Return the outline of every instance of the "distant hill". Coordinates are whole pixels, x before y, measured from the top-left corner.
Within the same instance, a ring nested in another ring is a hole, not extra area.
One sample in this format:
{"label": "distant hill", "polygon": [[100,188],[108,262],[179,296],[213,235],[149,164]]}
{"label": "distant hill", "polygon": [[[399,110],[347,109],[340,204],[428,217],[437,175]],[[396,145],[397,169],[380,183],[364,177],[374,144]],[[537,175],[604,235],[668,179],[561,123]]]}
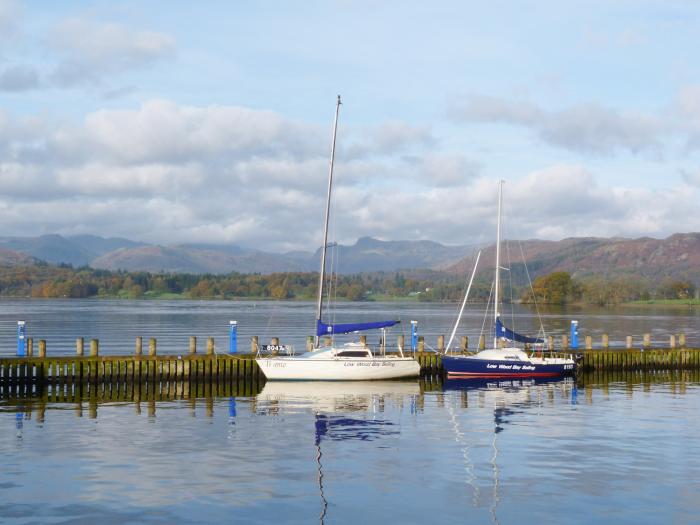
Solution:
{"label": "distant hill", "polygon": [[[234,246],[222,246],[206,244],[190,244],[169,247],[155,246],[141,246],[133,248],[123,248],[100,256],[90,263],[94,268],[176,272],[205,273],[228,273],[234,271],[242,273],[264,273],[294,271],[318,271],[321,249],[314,254],[307,252],[294,252],[279,254],[244,249]],[[351,246],[339,245],[336,259],[340,261],[338,271],[343,274],[421,268],[435,269],[453,264],[469,253],[473,253],[474,247],[451,247],[428,241],[385,241],[364,237]]]}
{"label": "distant hill", "polygon": [[93,259],[111,251],[121,248],[138,246],[142,243],[120,238],[105,238],[89,235],[66,237],[54,234],[35,237],[0,237],[0,248],[15,251],[54,264],[59,264],[63,263],[78,266],[88,265]]}
{"label": "distant hill", "polygon": [[[640,238],[636,239],[614,238],[569,238],[558,241],[529,240],[523,241],[506,241],[502,247],[503,257],[502,264],[508,267],[508,250],[510,254],[510,265],[517,279],[522,280],[524,273],[522,251],[527,268],[532,278],[556,271],[566,271],[575,277],[597,276],[611,278],[624,276],[652,280],[659,280],[665,277],[689,280],[694,283],[700,283],[700,233],[678,233],[664,239]],[[491,246],[482,253],[479,274],[492,272],[495,265],[495,247]],[[473,257],[468,257],[446,269],[450,273],[465,274],[473,267]]]}
{"label": "distant hill", "polygon": [[[235,245],[189,244],[166,246],[149,245],[122,238],[105,238],[88,235],[64,237],[59,235],[46,235],[39,237],[0,237],[0,265],[28,265],[40,260],[55,264],[63,263],[112,270],[225,274],[231,272],[263,274],[292,271],[318,271],[320,251],[314,253],[301,251],[278,254],[249,249]],[[689,280],[700,285],[700,233],[677,233],[665,239],[640,238],[636,239],[614,238],[569,238],[558,241],[529,240],[504,242],[502,265],[510,267],[515,284],[527,283],[521,250],[532,278],[560,270],[567,271],[575,277],[598,276],[605,277],[630,276],[652,281],[670,277]],[[369,272],[392,272],[400,270],[417,270],[444,271],[446,275],[465,275],[471,270],[477,246],[447,246],[431,241],[383,241],[363,236],[354,245],[338,245],[335,260],[339,261],[339,272],[346,274]],[[479,273],[488,279],[493,271],[496,248],[492,245],[483,249]]]}
{"label": "distant hill", "polygon": [[131,248],[124,248],[110,252],[93,260],[90,265],[95,268],[117,270],[181,273],[204,273],[223,274],[232,272],[247,273],[267,273],[291,271],[309,271],[308,267],[304,264],[284,256],[255,251],[243,251],[239,254],[228,253],[226,249],[216,249],[212,247],[207,249],[184,246],[175,246],[169,247],[148,245]]}

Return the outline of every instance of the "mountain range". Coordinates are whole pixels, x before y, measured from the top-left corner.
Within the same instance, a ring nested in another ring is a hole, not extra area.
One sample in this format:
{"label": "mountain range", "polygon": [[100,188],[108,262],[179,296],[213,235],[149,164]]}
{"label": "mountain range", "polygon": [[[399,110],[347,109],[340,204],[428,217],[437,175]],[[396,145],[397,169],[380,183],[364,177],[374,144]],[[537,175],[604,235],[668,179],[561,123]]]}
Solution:
{"label": "mountain range", "polygon": [[[54,264],[67,264],[112,270],[225,274],[230,272],[251,273],[265,273],[295,271],[318,271],[320,253],[307,252],[272,253],[230,245],[202,244],[184,244],[167,246],[151,245],[122,238],[106,238],[89,235],[71,236],[47,235],[38,237],[0,237],[0,265],[24,265],[42,261]],[[642,238],[569,238],[558,241],[531,240],[519,241],[504,241],[502,265],[510,267],[515,278],[520,281],[525,275],[525,266],[532,278],[555,271],[566,271],[576,277],[599,276],[606,278],[624,276],[654,280],[671,277],[700,283],[700,233],[678,233],[664,239]],[[437,270],[449,275],[466,275],[471,270],[478,245],[447,246],[431,241],[385,241],[363,236],[354,245],[337,245],[335,256],[341,273],[352,273],[417,269]],[[495,262],[495,247],[484,247],[480,263],[480,273],[491,273]]]}

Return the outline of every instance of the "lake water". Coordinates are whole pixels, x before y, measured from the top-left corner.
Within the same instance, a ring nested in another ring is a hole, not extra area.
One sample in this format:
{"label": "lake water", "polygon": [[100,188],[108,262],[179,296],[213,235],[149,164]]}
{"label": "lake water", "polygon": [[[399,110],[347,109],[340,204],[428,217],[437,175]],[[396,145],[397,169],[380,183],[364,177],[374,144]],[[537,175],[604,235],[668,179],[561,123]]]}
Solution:
{"label": "lake water", "polygon": [[[0,522],[13,524],[64,523],[330,523],[697,523],[700,510],[700,417],[700,373],[679,373],[598,376],[559,382],[438,383],[425,381],[235,385],[228,394],[155,400],[146,392],[123,399],[84,398],[55,401],[53,396],[0,399]],[[12,353],[17,318],[27,318],[33,338],[47,338],[49,351],[72,353],[75,336],[98,337],[105,352],[131,351],[135,335],[159,337],[159,351],[184,352],[188,335],[213,336],[224,343],[229,319],[239,320],[241,335],[280,336],[302,345],[313,315],[313,305],[300,303],[266,304],[214,302],[13,301],[0,303],[3,350]],[[624,335],[656,330],[660,337],[683,331],[697,345],[697,313],[634,312],[574,312],[583,328]],[[344,305],[338,318],[357,312],[369,317],[398,312],[402,320],[417,318],[426,335],[449,332],[455,305]],[[564,332],[573,314],[562,311],[545,315],[547,330]],[[481,322],[474,309],[464,330],[478,336]],[[533,319],[527,311],[519,311],[517,321],[524,326]]]}
{"label": "lake water", "polygon": [[[307,336],[314,333],[315,306],[308,302],[197,301],[42,300],[5,300],[0,301],[0,355],[15,355],[17,320],[26,320],[28,335],[36,340],[46,339],[48,355],[71,355],[75,353],[75,338],[99,338],[101,354],[133,354],[135,337],[142,336],[145,343],[151,336],[158,340],[158,352],[164,354],[179,354],[187,352],[189,336],[197,336],[203,349],[206,337],[215,337],[217,351],[228,351],[229,320],[238,320],[240,351],[249,351],[250,336],[257,335],[262,343],[276,337],[298,349],[304,349]],[[611,345],[624,346],[626,335],[633,335],[635,344],[641,345],[642,333],[650,332],[654,344],[667,345],[669,334],[686,333],[688,346],[700,346],[700,314],[697,309],[681,309],[618,308],[614,309],[560,309],[541,312],[541,320],[547,334],[558,338],[569,331],[571,319],[578,319],[581,342],[586,334],[599,342],[601,333],[609,333]],[[435,347],[438,334],[450,335],[457,316],[458,306],[453,304],[392,303],[340,303],[328,313],[327,319],[342,322],[399,319],[403,322],[389,332],[388,338],[391,343],[400,332],[409,337],[411,320],[416,320],[428,347]],[[458,334],[470,336],[470,345],[475,346],[484,326],[489,334],[491,317],[485,317],[484,305],[467,305]],[[516,306],[513,314],[505,313],[504,322],[518,331],[535,335],[539,327],[539,317],[531,308]],[[376,343],[380,335],[376,332],[368,337],[370,343]]]}

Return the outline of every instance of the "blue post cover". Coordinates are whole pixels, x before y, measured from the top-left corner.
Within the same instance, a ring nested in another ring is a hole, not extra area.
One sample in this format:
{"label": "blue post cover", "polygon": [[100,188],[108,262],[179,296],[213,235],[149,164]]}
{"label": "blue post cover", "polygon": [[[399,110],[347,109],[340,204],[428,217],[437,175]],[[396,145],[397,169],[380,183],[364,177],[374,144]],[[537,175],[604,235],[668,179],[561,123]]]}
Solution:
{"label": "blue post cover", "polygon": [[17,332],[17,356],[21,357],[26,356],[26,321],[18,321]]}
{"label": "blue post cover", "polygon": [[578,349],[579,344],[578,341],[578,321],[572,319],[571,323],[570,342],[570,347],[573,349]]}
{"label": "blue post cover", "polygon": [[417,349],[418,338],[417,325],[417,321],[413,320],[411,322],[411,348],[414,353]]}
{"label": "blue post cover", "polygon": [[230,330],[229,334],[230,344],[229,353],[232,354],[237,353],[237,321],[232,320],[230,323]]}

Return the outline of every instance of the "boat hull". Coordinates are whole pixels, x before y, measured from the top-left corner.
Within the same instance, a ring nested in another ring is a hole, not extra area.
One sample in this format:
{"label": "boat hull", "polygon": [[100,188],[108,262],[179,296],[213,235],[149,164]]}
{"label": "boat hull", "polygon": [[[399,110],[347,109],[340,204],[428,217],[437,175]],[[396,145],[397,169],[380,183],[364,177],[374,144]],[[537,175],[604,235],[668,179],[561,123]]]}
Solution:
{"label": "boat hull", "polygon": [[416,377],[420,374],[420,366],[417,361],[412,358],[344,358],[314,359],[293,357],[256,358],[258,365],[268,380],[312,380],[335,381],[349,381],[394,379]]}
{"label": "boat hull", "polygon": [[557,359],[550,363],[504,361],[487,359],[480,359],[468,356],[442,356],[442,366],[448,378],[545,378],[560,377],[574,374],[576,366],[574,362],[566,359]]}

